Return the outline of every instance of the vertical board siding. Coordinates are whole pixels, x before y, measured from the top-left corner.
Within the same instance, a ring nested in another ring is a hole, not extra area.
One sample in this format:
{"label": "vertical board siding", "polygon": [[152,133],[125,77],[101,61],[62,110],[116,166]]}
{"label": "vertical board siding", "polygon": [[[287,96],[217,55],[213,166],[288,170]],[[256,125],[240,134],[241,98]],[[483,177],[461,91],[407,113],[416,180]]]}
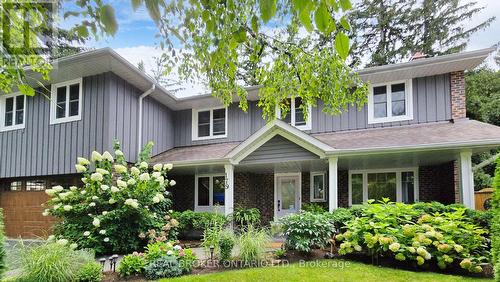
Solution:
{"label": "vertical board siding", "polygon": [[281,136],[277,135],[272,138],[241,161],[242,164],[270,163],[282,162],[294,160],[309,160],[318,159],[318,156],[305,149]]}
{"label": "vertical board siding", "polygon": [[[323,103],[319,100],[317,107],[313,107],[311,115],[312,121],[312,129],[309,133],[319,133],[361,129],[390,127],[421,123],[443,121],[451,119],[451,102],[449,74],[443,74],[434,76],[424,77],[413,79],[413,120],[397,122],[392,122],[372,124],[368,124],[367,105],[365,105],[358,111],[357,107],[349,106],[345,112],[337,116],[332,116],[322,112],[323,107]],[[192,126],[191,121],[192,117],[191,110],[183,110],[174,112],[175,119],[174,138],[174,142],[175,146],[186,146],[217,143],[242,141],[264,126],[266,122],[262,117],[262,110],[257,106],[257,102],[250,102],[248,112],[246,113],[239,109],[236,103],[231,104],[228,110],[228,137],[208,140],[193,141],[191,135]]]}

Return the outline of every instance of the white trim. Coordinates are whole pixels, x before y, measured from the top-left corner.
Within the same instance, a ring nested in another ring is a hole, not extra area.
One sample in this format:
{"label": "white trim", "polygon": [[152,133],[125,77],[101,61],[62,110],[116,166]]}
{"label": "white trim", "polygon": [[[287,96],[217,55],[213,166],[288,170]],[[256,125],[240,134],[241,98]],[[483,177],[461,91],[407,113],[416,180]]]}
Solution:
{"label": "white trim", "polygon": [[[82,78],[80,78],[59,83],[55,84],[52,84],[51,89],[50,115],[50,124],[56,124],[68,122],[81,120],[82,115],[83,95],[82,96],[83,91],[83,87]],[[69,103],[70,97],[69,93],[70,89],[69,85],[79,84],[79,102],[78,115],[73,116],[69,116]],[[66,99],[65,118],[56,118],[57,96],[57,88],[61,87],[66,86]]]}
{"label": "white trim", "polygon": [[[228,108],[226,107],[213,107],[209,108],[203,108],[197,109],[193,108],[192,111],[192,141],[205,140],[212,139],[227,138],[228,132]],[[223,135],[213,135],[213,111],[219,109],[225,109],[225,134]],[[209,126],[209,136],[198,137],[198,114],[199,112],[203,112],[205,111],[209,111],[210,113]]]}
{"label": "white trim", "polygon": [[328,206],[329,212],[331,212],[338,208],[338,157],[330,157],[328,160],[328,167],[329,171],[328,176]]}
{"label": "white trim", "polygon": [[291,172],[287,173],[275,173],[274,176],[274,220],[280,219],[278,217],[277,203],[278,197],[278,178],[283,177],[296,177],[298,180],[298,185],[296,193],[297,209],[296,207],[297,212],[300,211],[301,207],[302,197],[301,199],[302,193],[302,181],[301,176],[302,178],[302,173],[300,172]]}
{"label": "white trim", "polygon": [[[387,122],[404,121],[413,119],[413,98],[412,79],[406,79],[408,80],[390,81],[392,82],[374,84],[369,86],[368,103],[368,124],[382,123]],[[392,116],[392,104],[391,85],[396,84],[400,84],[404,82],[405,88],[405,115],[399,116]],[[373,89],[379,86],[386,86],[387,104],[387,117],[379,118],[374,117],[374,97]]]}
{"label": "white trim", "polygon": [[[194,211],[199,212],[220,212],[224,213],[225,209],[225,205],[214,206],[213,203],[213,178],[216,177],[225,177],[225,173],[210,173],[208,174],[195,174],[195,188]],[[208,177],[209,179],[209,205],[207,206],[199,206],[198,203],[198,184],[199,180],[198,179],[202,177]]]}
{"label": "white trim", "polygon": [[[305,125],[301,125],[297,126],[294,124],[296,123],[295,118],[295,109],[296,111],[295,103],[295,99],[300,97],[296,97],[292,99],[292,96],[290,99],[290,111],[289,113],[291,118],[290,121],[290,125],[300,130],[311,130],[312,128],[312,107],[310,104],[308,107],[308,111],[306,123]],[[276,117],[281,120],[281,109],[278,104],[276,108]]]}
{"label": "white trim", "polygon": [[230,164],[226,164],[228,165],[224,165],[225,175],[226,186],[224,196],[224,212],[226,216],[231,215],[234,211],[234,166]]}
{"label": "white trim", "polygon": [[352,174],[362,174],[363,180],[363,202],[367,202],[368,198],[368,179],[367,174],[374,173],[396,173],[396,202],[402,202],[402,193],[401,172],[413,172],[414,176],[414,202],[419,202],[419,171],[418,167],[408,167],[406,168],[400,168],[378,169],[352,170],[349,170],[348,189],[348,200],[349,206],[352,206]]}
{"label": "white trim", "polygon": [[469,150],[465,150],[460,152],[459,157],[459,175],[460,191],[461,201],[464,206],[471,209],[475,209],[474,186],[474,179],[473,175],[471,157],[473,153]]}
{"label": "white trim", "polygon": [[[28,97],[28,96],[23,94],[19,92],[15,92],[15,93],[4,95],[0,95],[0,132],[8,131],[13,130],[23,129],[25,128],[26,120],[26,101]],[[13,121],[11,126],[5,126],[6,98],[11,98],[14,97],[13,102],[13,118],[12,116]],[[23,103],[23,122],[20,124],[15,124],[16,116],[17,98],[14,98],[18,96],[24,96]]]}
{"label": "white trim", "polygon": [[[310,174],[310,202],[326,202],[326,177],[326,172],[324,171],[311,171]],[[314,176],[319,176],[317,175],[322,176],[323,180],[323,197],[321,198],[314,198]]]}

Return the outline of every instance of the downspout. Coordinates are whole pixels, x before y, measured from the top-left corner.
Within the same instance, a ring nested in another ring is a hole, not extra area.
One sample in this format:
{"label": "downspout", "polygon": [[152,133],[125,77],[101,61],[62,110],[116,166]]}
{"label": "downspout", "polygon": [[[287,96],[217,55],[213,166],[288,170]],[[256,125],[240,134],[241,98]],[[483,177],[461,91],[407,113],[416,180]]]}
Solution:
{"label": "downspout", "polygon": [[138,123],[139,121],[138,128],[137,139],[138,149],[137,153],[139,156],[139,152],[140,154],[142,143],[141,145],[142,129],[142,123],[143,103],[143,99],[149,95],[154,91],[156,87],[154,83],[151,88],[140,95],[139,100],[139,104]]}

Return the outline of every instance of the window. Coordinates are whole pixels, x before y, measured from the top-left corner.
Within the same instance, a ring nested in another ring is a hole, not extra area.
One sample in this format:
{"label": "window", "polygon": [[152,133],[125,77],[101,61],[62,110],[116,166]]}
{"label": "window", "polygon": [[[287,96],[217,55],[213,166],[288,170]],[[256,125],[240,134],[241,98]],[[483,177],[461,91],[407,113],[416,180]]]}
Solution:
{"label": "window", "polygon": [[51,124],[74,121],[81,119],[82,91],[82,78],[62,83],[52,85],[51,102]]}
{"label": "window", "polygon": [[8,190],[13,191],[21,191],[22,189],[22,181],[14,181],[10,183],[10,189]]}
{"label": "window", "polygon": [[45,190],[45,186],[46,184],[45,180],[30,180],[26,182],[26,191],[41,191]]}
{"label": "window", "polygon": [[310,201],[313,202],[322,202],[326,201],[325,177],[325,172],[311,172],[311,177],[310,181],[311,185],[310,191],[311,189]]}
{"label": "window", "polygon": [[26,100],[25,96],[23,94],[17,94],[4,95],[0,95],[0,130],[4,131],[24,128]]}
{"label": "window", "polygon": [[214,207],[219,207],[222,212],[225,200],[225,190],[226,186],[225,177],[222,173],[222,175],[197,175],[195,183],[195,211],[213,211]]}
{"label": "window", "polygon": [[298,97],[293,99],[286,99],[286,103],[289,108],[289,110],[285,116],[281,116],[281,110],[278,106],[277,111],[277,117],[285,122],[302,130],[311,130],[311,107],[308,108],[308,116],[306,120],[303,110],[300,106],[302,105],[302,100]]}
{"label": "window", "polygon": [[377,201],[383,198],[388,198],[394,202],[414,203],[414,202],[418,201],[418,168],[410,168],[408,169],[369,170],[361,171],[350,171],[349,178],[349,201],[350,205],[362,204],[368,200],[372,199]]}
{"label": "window", "polygon": [[412,93],[412,81],[411,80],[374,85],[371,90],[368,99],[368,123],[374,123],[410,120],[413,118]]}
{"label": "window", "polygon": [[215,138],[222,138],[227,137],[227,108],[216,108],[218,109],[213,109],[197,110],[193,109],[193,118],[192,132],[193,140],[199,140]]}

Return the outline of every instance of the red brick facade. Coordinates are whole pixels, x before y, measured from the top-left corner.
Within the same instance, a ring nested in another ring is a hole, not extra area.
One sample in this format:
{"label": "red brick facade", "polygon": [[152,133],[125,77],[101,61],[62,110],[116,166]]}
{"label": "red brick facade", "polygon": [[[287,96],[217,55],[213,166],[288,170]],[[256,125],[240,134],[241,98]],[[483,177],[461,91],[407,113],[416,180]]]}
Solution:
{"label": "red brick facade", "polygon": [[419,201],[424,202],[438,201],[444,204],[450,204],[455,203],[455,187],[454,164],[452,161],[441,165],[431,166],[424,166],[419,168]]}
{"label": "red brick facade", "polygon": [[466,117],[466,107],[465,84],[464,71],[459,71],[450,73],[451,89],[451,109],[452,119],[458,119]]}

